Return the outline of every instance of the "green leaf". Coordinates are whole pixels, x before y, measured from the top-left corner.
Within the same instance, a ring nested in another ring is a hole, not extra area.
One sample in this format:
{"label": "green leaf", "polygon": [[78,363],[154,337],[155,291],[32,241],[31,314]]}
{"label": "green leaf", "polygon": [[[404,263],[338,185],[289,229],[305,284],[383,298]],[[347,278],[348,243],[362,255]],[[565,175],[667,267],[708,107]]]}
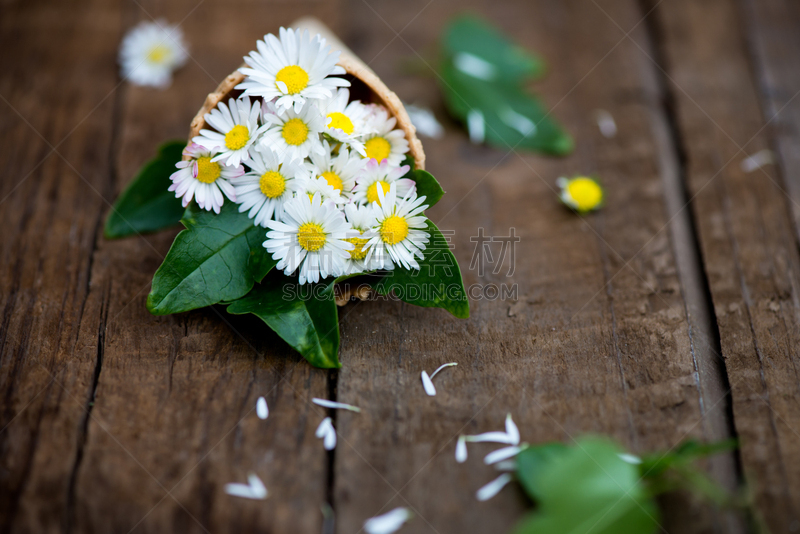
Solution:
{"label": "green leaf", "polygon": [[338,314],[333,292],[334,283],[332,279],[315,284],[298,285],[295,277],[288,277],[280,273],[275,272],[244,297],[235,301],[228,306],[227,311],[232,314],[241,314],[252,313],[261,319],[275,332],[314,366],[324,368],[341,368],[338,358],[339,337]]}
{"label": "green leaf", "polygon": [[660,476],[669,469],[689,464],[697,459],[737,449],[738,442],[735,438],[712,443],[703,443],[692,439],[684,442],[674,449],[665,453],[655,453],[644,457],[640,466],[641,476],[651,478]]}
{"label": "green leaf", "polygon": [[442,89],[449,112],[469,127],[468,115],[472,112],[474,117],[482,117],[484,126],[482,129],[486,142],[502,149],[524,148],[556,155],[565,155],[573,150],[574,144],[571,137],[562,130],[550,117],[544,107],[537,98],[525,92],[523,88],[508,84],[497,84],[473,77],[456,68],[452,61],[446,61],[441,65]]}
{"label": "green leaf", "polygon": [[536,477],[537,511],[523,520],[514,530],[515,534],[627,534],[650,534],[658,527],[658,510],[640,482],[638,467],[622,460],[619,455],[624,451],[606,439],[590,437],[579,440],[575,445],[553,455],[547,462],[540,465],[541,471]]}
{"label": "green leaf", "polygon": [[175,225],[179,222],[184,211],[180,199],[175,197],[175,193],[168,190],[172,183],[169,176],[176,171],[175,165],[181,158],[183,149],[186,145],[186,141],[170,141],[160,147],[157,156],[145,164],[115,202],[106,220],[104,234],[106,238],[118,238],[140,233],[151,232]]}
{"label": "green leaf", "polygon": [[444,191],[438,182],[429,172],[422,170],[416,170],[411,173],[410,178],[416,182],[417,196],[425,196],[426,198],[425,202],[429,207],[433,207],[441,198],[444,194]]}
{"label": "green leaf", "polygon": [[374,286],[379,293],[386,294],[392,292],[403,301],[418,306],[443,308],[459,318],[469,318],[469,304],[458,264],[450,249],[447,241],[432,221],[428,220],[428,231],[431,238],[424,253],[424,259],[419,261],[420,270],[407,270],[399,266],[378,281]]}
{"label": "green leaf", "polygon": [[255,226],[245,213],[239,213],[237,204],[226,202],[218,215],[201,209],[194,204],[190,205],[181,221],[187,229],[178,234],[163,263],[155,273],[151,291],[147,300],[147,308],[152,314],[161,315],[182,312],[226,301],[232,301],[245,295],[277,264],[262,246],[267,229]]}
{"label": "green leaf", "polygon": [[[541,76],[545,69],[544,63],[507,39],[502,33],[479,18],[471,15],[462,15],[453,20],[445,31],[443,42],[444,53],[452,60],[455,56],[456,61],[464,61],[464,55],[459,59],[457,54],[468,54],[492,66],[481,70],[490,80],[496,83],[513,84]],[[468,56],[465,61],[471,61]]]}
{"label": "green leaf", "polygon": [[538,446],[531,446],[526,448],[516,456],[517,468],[517,477],[525,490],[532,499],[537,501],[542,499],[547,489],[541,486],[539,479],[540,474],[547,469],[548,464],[557,456],[565,453],[569,449],[563,443],[549,443]]}

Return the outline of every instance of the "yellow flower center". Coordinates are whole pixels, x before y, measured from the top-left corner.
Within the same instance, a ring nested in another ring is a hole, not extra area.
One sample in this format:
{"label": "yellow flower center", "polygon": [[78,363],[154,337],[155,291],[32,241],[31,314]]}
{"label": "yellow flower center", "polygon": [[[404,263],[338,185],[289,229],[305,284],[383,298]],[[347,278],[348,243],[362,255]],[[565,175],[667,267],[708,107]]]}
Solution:
{"label": "yellow flower center", "polygon": [[380,230],[381,237],[384,242],[390,245],[394,245],[404,240],[407,236],[409,232],[409,227],[407,221],[401,217],[393,215],[385,219],[381,225]]}
{"label": "yellow flower center", "polygon": [[587,177],[578,177],[570,181],[566,188],[569,195],[575,202],[577,211],[589,211],[598,207],[601,203],[603,199],[603,193],[602,189],[598,183],[592,179]]}
{"label": "yellow flower center", "polygon": [[[367,244],[368,240],[360,237],[359,237],[345,239],[356,247],[353,250],[349,251],[351,259],[356,260],[363,260],[367,254],[367,250],[364,250],[364,246]],[[359,233],[363,236],[363,231]]]}
{"label": "yellow flower center", "polygon": [[331,171],[327,171],[322,173],[322,177],[326,180],[328,184],[341,193],[343,186],[343,182],[339,175]]}
{"label": "yellow flower center", "polygon": [[366,195],[369,205],[376,201],[380,206],[380,200],[377,189],[379,183],[381,187],[384,195],[390,190],[390,186],[387,182],[382,180],[376,181],[368,187]]}
{"label": "yellow flower center", "polygon": [[391,150],[391,145],[389,141],[382,137],[375,137],[365,142],[366,157],[375,159],[380,162],[389,157]]}
{"label": "yellow flower center", "polygon": [[344,114],[340,112],[332,112],[327,114],[327,118],[331,119],[328,125],[329,128],[336,128],[341,130],[348,135],[352,134],[354,130],[354,126],[350,118]]}
{"label": "yellow flower center", "polygon": [[225,145],[230,150],[238,150],[244,148],[249,140],[249,129],[245,126],[240,124],[234,126],[225,136]]}
{"label": "yellow flower center", "polygon": [[311,252],[316,251],[323,247],[326,241],[326,235],[320,225],[313,223],[305,223],[298,228],[298,240],[301,247]]}
{"label": "yellow flower center", "polygon": [[153,63],[159,64],[165,62],[169,57],[171,55],[170,50],[167,46],[163,45],[158,45],[150,49],[146,57],[147,60]]}
{"label": "yellow flower center", "polygon": [[295,146],[299,146],[307,140],[309,132],[308,126],[299,118],[293,118],[285,123],[282,130],[282,135],[287,144]]}
{"label": "yellow flower center", "polygon": [[267,171],[261,176],[259,183],[260,189],[263,194],[269,198],[273,199],[281,196],[286,189],[286,180],[279,172],[273,171]]}
{"label": "yellow flower center", "polygon": [[212,162],[209,156],[199,157],[196,161],[197,165],[197,174],[196,179],[203,183],[209,184],[214,182],[221,176],[221,166],[216,162]]}
{"label": "yellow flower center", "polygon": [[297,94],[307,87],[309,80],[309,75],[304,69],[296,65],[290,65],[279,70],[276,76],[276,88],[277,86],[277,82],[283,82],[287,88],[288,94]]}

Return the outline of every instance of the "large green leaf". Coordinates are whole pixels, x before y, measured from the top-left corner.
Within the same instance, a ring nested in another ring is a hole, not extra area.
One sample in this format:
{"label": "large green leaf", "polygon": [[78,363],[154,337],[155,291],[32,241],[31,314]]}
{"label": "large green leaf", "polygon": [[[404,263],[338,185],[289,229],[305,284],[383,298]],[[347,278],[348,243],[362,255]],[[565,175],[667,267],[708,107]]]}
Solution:
{"label": "large green leaf", "polygon": [[557,456],[564,453],[569,449],[564,444],[556,442],[557,443],[549,443],[537,446],[531,446],[526,448],[516,456],[517,468],[517,478],[525,490],[532,499],[537,501],[543,498],[548,488],[540,486],[540,476],[543,471],[546,470],[550,462]]}
{"label": "large green leaf", "polygon": [[416,182],[417,195],[426,197],[425,203],[430,207],[434,206],[441,198],[444,194],[444,191],[438,182],[429,172],[422,170],[415,170],[411,172],[409,177]]}
{"label": "large green leaf", "polygon": [[641,483],[638,466],[631,464],[619,457],[624,451],[606,439],[589,437],[580,439],[575,445],[550,456],[549,461],[538,464],[539,472],[527,474],[536,479],[534,486],[538,506],[536,511],[521,522],[514,530],[515,534],[651,534],[658,527],[658,510]]}
{"label": "large green leaf", "polygon": [[459,318],[469,318],[469,304],[458,264],[450,249],[449,244],[435,225],[428,219],[428,231],[431,237],[424,254],[424,259],[419,261],[420,271],[408,270],[398,266],[394,270],[389,272],[374,285],[375,289],[382,294],[394,293],[401,300],[418,306],[443,308]]}
{"label": "large green leaf", "polygon": [[468,15],[462,15],[451,22],[445,32],[442,44],[445,55],[451,60],[459,62],[467,62],[467,67],[472,62],[475,72],[483,75],[488,81],[509,84],[541,76],[545,69],[544,63],[507,39],[496,29],[477,17]]}
{"label": "large green leaf", "polygon": [[170,175],[176,171],[175,164],[181,159],[182,151],[186,145],[186,141],[170,141],[160,147],[157,156],[145,164],[115,202],[106,220],[104,232],[106,238],[118,238],[140,233],[151,232],[175,225],[179,222],[184,211],[180,199],[175,197],[175,193],[168,190],[171,184]]}
{"label": "large green leaf", "polygon": [[479,139],[483,137],[488,143],[503,149],[524,148],[556,155],[565,155],[573,150],[573,140],[552,119],[537,98],[525,92],[523,88],[510,84],[495,83],[473,77],[457,68],[452,61],[444,61],[441,67],[441,83],[446,105],[451,114],[466,124]]}
{"label": "large green leaf", "polygon": [[261,319],[284,340],[314,366],[324,368],[336,368],[341,367],[338,357],[339,338],[338,315],[333,292],[334,283],[332,279],[315,284],[298,285],[295,277],[287,277],[281,273],[275,272],[244,297],[235,301],[228,306],[227,311],[232,314],[241,314],[252,313]]}
{"label": "large green leaf", "polygon": [[153,314],[160,315],[182,312],[226,301],[232,301],[245,295],[277,264],[262,246],[266,233],[265,229],[254,225],[245,213],[239,213],[237,204],[226,202],[218,215],[201,209],[194,204],[190,205],[181,221],[187,228],[178,234],[163,263],[155,273],[151,291],[147,300],[147,307]]}

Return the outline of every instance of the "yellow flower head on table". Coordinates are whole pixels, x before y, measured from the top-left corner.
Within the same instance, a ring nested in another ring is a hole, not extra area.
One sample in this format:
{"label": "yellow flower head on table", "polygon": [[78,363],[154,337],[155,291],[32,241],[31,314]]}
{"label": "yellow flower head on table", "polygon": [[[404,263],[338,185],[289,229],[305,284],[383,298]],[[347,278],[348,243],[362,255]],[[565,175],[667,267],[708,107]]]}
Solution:
{"label": "yellow flower head on table", "polygon": [[603,204],[605,195],[603,189],[597,180],[591,177],[583,176],[579,176],[571,178],[560,177],[556,182],[560,189],[560,199],[566,205],[579,213],[586,213],[600,208]]}

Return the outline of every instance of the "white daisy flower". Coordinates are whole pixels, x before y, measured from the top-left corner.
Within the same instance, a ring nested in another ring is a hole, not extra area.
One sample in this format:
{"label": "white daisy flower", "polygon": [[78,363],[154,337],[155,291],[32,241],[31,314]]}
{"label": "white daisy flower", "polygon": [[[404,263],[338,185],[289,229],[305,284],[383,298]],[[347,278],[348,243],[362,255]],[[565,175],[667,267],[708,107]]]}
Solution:
{"label": "white daisy flower", "polygon": [[345,240],[349,226],[342,212],[331,203],[323,204],[320,194],[316,193],[311,200],[307,195],[299,195],[285,204],[283,222],[268,221],[267,226],[272,230],[267,233],[267,240],[262,244],[275,260],[279,260],[276,267],[288,276],[299,270],[299,284],[318,281],[331,275],[338,276],[344,271],[346,260],[353,245]]}
{"label": "white daisy flower", "polygon": [[259,146],[250,152],[250,158],[245,162],[251,171],[232,181],[236,194],[236,201],[240,204],[239,211],[241,213],[249,210],[248,217],[254,220],[254,224],[266,227],[266,222],[274,217],[277,221],[283,217],[283,205],[293,197],[297,186],[297,179],[304,177],[308,174],[306,169],[301,160],[292,160],[281,164],[279,156],[273,151]]}
{"label": "white daisy flower", "polygon": [[311,153],[324,154],[324,149],[319,135],[323,128],[323,120],[316,106],[312,105],[305,106],[299,113],[292,109],[279,111],[274,103],[265,101],[263,108],[263,119],[267,129],[259,142],[264,146],[275,150],[284,161],[290,159],[304,159]]}
{"label": "white daisy flower", "polygon": [[317,105],[324,118],[325,128],[324,132],[337,141],[347,144],[364,157],[366,157],[366,150],[361,138],[372,131],[368,129],[367,120],[371,115],[368,108],[358,100],[349,101],[350,93],[348,89],[339,89],[331,99],[318,101]]}
{"label": "white daisy flower", "polygon": [[409,170],[409,166],[394,167],[387,160],[379,164],[374,160],[369,160],[358,176],[353,193],[353,200],[361,204],[371,204],[378,201],[379,206],[382,201],[378,193],[379,188],[383,193],[388,193],[391,185],[396,185],[397,196],[404,197],[410,192],[416,192],[416,184],[412,179],[402,178]]}
{"label": "white daisy flower", "polygon": [[296,183],[296,196],[304,195],[311,199],[316,194],[320,195],[323,203],[332,202],[335,206],[340,207],[346,203],[347,199],[339,194],[339,191],[335,189],[324,177],[318,177],[305,176],[298,179]]}
{"label": "white daisy flower", "polygon": [[238,165],[249,157],[249,148],[267,127],[259,125],[260,110],[258,101],[251,104],[249,97],[242,97],[238,99],[230,99],[227,105],[221,100],[216,107],[204,116],[206,122],[217,131],[204,129],[192,140],[196,143],[219,153],[214,157],[214,161],[222,161],[229,165]]}
{"label": "white daisy flower", "polygon": [[177,26],[169,25],[163,19],[155,22],[143,22],[130,30],[125,36],[120,46],[119,59],[122,77],[136,85],[166,88],[171,84],[173,71],[184,64],[188,57],[182,31]]}
{"label": "white daisy flower", "polygon": [[401,164],[405,155],[409,150],[409,144],[402,129],[394,129],[396,124],[396,118],[390,116],[387,110],[382,106],[374,104],[368,107],[369,111],[366,127],[370,131],[363,140],[367,157],[380,162],[387,160],[391,166],[397,166]]}
{"label": "white daisy flower", "polygon": [[369,262],[374,254],[382,264],[381,269],[391,263],[398,264],[405,268],[419,270],[419,265],[414,257],[422,259],[426,244],[429,240],[426,222],[428,218],[421,214],[428,206],[423,204],[426,197],[416,197],[415,191],[410,191],[401,200],[397,200],[396,184],[392,183],[388,193],[384,194],[382,188],[377,189],[380,201],[376,210],[377,214],[376,225],[369,233],[367,261]]}
{"label": "white daisy flower", "polygon": [[296,112],[300,111],[307,99],[319,99],[330,98],[338,87],[349,87],[349,82],[344,79],[328,76],[345,74],[345,69],[337,65],[340,51],[331,52],[331,47],[325,45],[325,40],[319,35],[310,38],[308,30],[288,29],[281,27],[279,33],[279,38],[271,34],[265,35],[263,40],[257,41],[257,52],[252,52],[243,59],[248,66],[239,70],[247,78],[235,88],[244,90],[244,94],[262,97],[264,101],[276,100],[277,108],[288,109],[293,106]]}
{"label": "white daisy flower", "polygon": [[364,167],[364,160],[343,146],[339,148],[338,155],[333,156],[331,148],[327,141],[323,141],[324,154],[310,154],[311,165],[310,166],[313,176],[325,178],[326,182],[347,199],[351,198],[355,186],[356,178]]}
{"label": "white daisy flower", "polygon": [[371,229],[377,225],[376,211],[373,205],[365,205],[361,206],[351,202],[344,207],[346,217],[352,228],[348,233],[347,241],[353,244],[354,248],[348,252],[350,257],[346,260],[346,271],[342,274],[353,274],[377,270],[388,264],[390,269],[394,267],[390,259],[386,257],[386,261],[380,261],[378,255],[371,255],[369,263],[365,260],[370,249],[367,245]]}
{"label": "white daisy flower", "polygon": [[232,201],[236,201],[236,195],[234,187],[230,181],[244,174],[244,168],[240,166],[228,166],[214,160],[215,153],[195,143],[192,143],[184,149],[183,154],[191,158],[187,161],[180,161],[176,163],[177,171],[170,176],[173,183],[168,190],[176,192],[176,198],[182,198],[182,206],[187,207],[194,197],[199,207],[208,211],[213,211],[218,214],[224,202],[223,194]]}

